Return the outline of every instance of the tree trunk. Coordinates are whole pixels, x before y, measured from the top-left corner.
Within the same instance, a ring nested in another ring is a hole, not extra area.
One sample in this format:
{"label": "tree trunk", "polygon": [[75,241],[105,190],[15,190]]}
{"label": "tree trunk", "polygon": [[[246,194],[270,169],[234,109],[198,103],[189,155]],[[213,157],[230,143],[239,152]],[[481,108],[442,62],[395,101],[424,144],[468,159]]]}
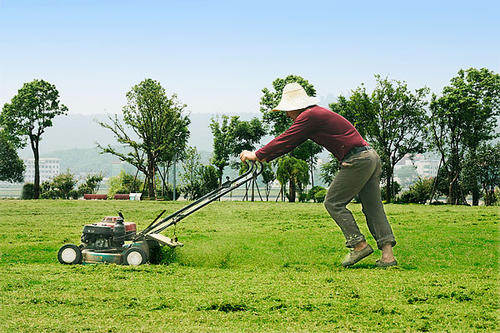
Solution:
{"label": "tree trunk", "polygon": [[289,184],[289,202],[295,202],[296,194],[296,185],[294,180],[292,179],[290,179]]}
{"label": "tree trunk", "polygon": [[472,204],[473,206],[477,206],[479,205],[480,191],[479,187],[476,183],[473,187],[472,192]]}
{"label": "tree trunk", "polygon": [[457,205],[459,204],[460,192],[458,188],[458,173],[456,172],[452,172],[449,178],[449,182],[448,195],[447,203],[453,205]]}
{"label": "tree trunk", "polygon": [[153,163],[150,157],[148,157],[149,161],[148,162],[148,176],[147,174],[148,182],[148,196],[150,199],[154,198],[154,170]]}
{"label": "tree trunk", "polygon": [[312,160],[311,160],[310,164],[311,180],[311,186],[314,187],[314,168]]}
{"label": "tree trunk", "polygon": [[386,198],[385,198],[387,203],[389,203],[391,202],[392,190],[392,181],[391,183],[392,178],[389,171],[388,173],[387,171],[386,180]]}
{"label": "tree trunk", "polygon": [[39,152],[38,141],[34,138],[30,137],[31,145],[34,157],[34,165],[35,171],[33,189],[33,199],[38,199],[40,195],[40,180],[39,159]]}

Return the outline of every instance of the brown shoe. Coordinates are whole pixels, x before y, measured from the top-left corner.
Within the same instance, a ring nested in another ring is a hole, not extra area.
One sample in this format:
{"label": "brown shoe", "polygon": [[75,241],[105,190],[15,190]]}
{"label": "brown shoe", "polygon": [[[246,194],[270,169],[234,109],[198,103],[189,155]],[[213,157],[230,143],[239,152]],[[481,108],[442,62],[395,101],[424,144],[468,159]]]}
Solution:
{"label": "brown shoe", "polygon": [[389,262],[382,261],[381,259],[380,259],[376,261],[376,266],[379,267],[384,268],[388,267],[397,266],[397,262],[396,260]]}
{"label": "brown shoe", "polygon": [[342,267],[347,267],[351,266],[373,253],[373,248],[369,245],[366,246],[366,247],[361,250],[357,251],[353,249],[351,250],[342,263]]}

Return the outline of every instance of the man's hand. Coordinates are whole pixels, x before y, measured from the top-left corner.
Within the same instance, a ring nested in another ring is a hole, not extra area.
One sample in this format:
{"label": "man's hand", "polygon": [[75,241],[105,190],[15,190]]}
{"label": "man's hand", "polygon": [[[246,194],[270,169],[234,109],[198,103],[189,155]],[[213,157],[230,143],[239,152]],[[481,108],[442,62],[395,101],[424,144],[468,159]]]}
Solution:
{"label": "man's hand", "polygon": [[249,160],[253,161],[258,160],[255,154],[255,152],[251,152],[249,151],[245,150],[241,152],[239,156],[241,161],[244,162],[248,160]]}

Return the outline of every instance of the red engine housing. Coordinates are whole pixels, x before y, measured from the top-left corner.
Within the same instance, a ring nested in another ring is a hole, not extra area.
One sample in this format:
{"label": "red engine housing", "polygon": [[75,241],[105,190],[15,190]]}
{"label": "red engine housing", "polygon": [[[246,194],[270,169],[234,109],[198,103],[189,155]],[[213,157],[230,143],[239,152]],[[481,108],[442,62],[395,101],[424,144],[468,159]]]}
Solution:
{"label": "red engine housing", "polygon": [[[110,227],[110,228],[114,229],[114,228],[116,221],[119,217],[113,216],[105,216],[101,222],[95,223],[95,225]],[[125,230],[127,233],[131,232],[135,233],[136,231],[136,223],[132,222],[124,222]]]}

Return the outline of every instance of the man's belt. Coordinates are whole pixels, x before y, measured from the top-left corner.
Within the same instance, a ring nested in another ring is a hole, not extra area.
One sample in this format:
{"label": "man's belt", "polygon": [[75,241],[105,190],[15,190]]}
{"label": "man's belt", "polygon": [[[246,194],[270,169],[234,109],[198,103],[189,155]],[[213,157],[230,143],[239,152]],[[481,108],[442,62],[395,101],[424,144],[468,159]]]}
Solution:
{"label": "man's belt", "polygon": [[369,146],[362,146],[358,147],[355,147],[350,150],[347,154],[345,154],[342,160],[343,161],[344,161],[354,155],[363,151],[365,151],[371,149],[373,149]]}

